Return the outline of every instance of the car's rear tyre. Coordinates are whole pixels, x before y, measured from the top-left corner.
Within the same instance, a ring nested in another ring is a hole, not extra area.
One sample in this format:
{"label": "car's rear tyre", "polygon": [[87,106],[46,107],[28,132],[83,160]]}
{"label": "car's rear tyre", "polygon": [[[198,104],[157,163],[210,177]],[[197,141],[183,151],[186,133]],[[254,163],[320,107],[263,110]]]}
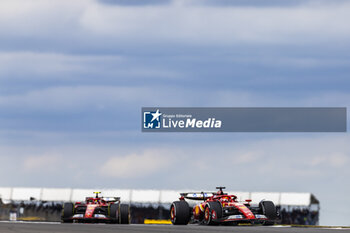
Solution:
{"label": "car's rear tyre", "polygon": [[72,218],[74,214],[74,204],[72,203],[64,203],[63,207],[62,216],[62,222],[65,223],[71,223],[73,222]]}
{"label": "car's rear tyre", "polygon": [[109,211],[108,209],[109,216],[111,219],[111,223],[118,223],[119,217],[119,204],[110,204],[109,207]]}
{"label": "car's rear tyre", "polygon": [[130,210],[129,205],[125,204],[120,204],[119,209],[119,223],[122,224],[129,224],[130,222]]}
{"label": "car's rear tyre", "polygon": [[259,206],[263,215],[264,215],[269,219],[265,221],[264,220],[263,225],[274,225],[275,221],[274,221],[277,217],[277,211],[275,206],[273,202],[271,201],[261,201],[259,204]]}
{"label": "car's rear tyre", "polygon": [[181,200],[183,201],[176,201],[172,203],[170,210],[170,215],[171,221],[173,225],[187,225],[189,222],[191,217],[189,204],[185,201]]}
{"label": "car's rear tyre", "polygon": [[222,206],[220,202],[216,201],[217,202],[208,202],[206,207],[204,211],[204,218],[203,220],[205,225],[217,225],[220,223],[215,220],[222,218],[223,212]]}

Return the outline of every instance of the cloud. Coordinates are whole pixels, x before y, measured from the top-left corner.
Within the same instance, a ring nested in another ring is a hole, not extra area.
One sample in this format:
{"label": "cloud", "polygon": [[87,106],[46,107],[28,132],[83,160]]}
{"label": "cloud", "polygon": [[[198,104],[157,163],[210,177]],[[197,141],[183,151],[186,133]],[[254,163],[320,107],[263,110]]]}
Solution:
{"label": "cloud", "polygon": [[[234,153],[233,157],[232,155],[231,163],[234,164],[238,165],[245,164],[250,164],[263,158],[263,153],[258,151],[242,151],[237,153]],[[229,159],[228,161],[230,161]]]}
{"label": "cloud", "polygon": [[307,5],[314,4],[312,5],[324,4],[344,3],[347,0],[335,0],[331,2],[330,2],[326,0],[290,0],[286,1],[274,0],[263,0],[265,1],[257,0],[174,0],[173,2],[177,4],[188,5],[204,6],[221,7],[255,7],[253,8],[262,7],[287,7],[303,5]]}
{"label": "cloud", "polygon": [[349,160],[350,160],[350,156],[345,154],[337,153],[332,153],[328,155],[320,155],[313,157],[311,161],[311,165],[316,167],[321,165],[330,167],[339,168],[348,166]]}
{"label": "cloud", "polygon": [[35,156],[28,156],[23,159],[22,164],[24,170],[29,173],[39,173],[41,174],[46,173],[50,173],[59,171],[59,167],[62,165],[61,162],[64,158],[59,155],[53,154],[49,153],[51,154],[47,154]]}
{"label": "cloud", "polygon": [[[347,134],[331,135],[321,135],[299,134],[292,137],[284,134],[276,134],[262,137],[255,134],[250,134],[250,140],[242,139],[238,136],[232,135],[223,135],[219,142],[211,143],[214,139],[218,139],[221,135],[198,135],[194,138],[190,135],[182,140],[174,139],[175,135],[167,134],[148,134],[142,136],[151,139],[132,143],[116,142],[104,145],[100,143],[94,144],[85,141],[62,145],[38,145],[33,143],[22,147],[15,145],[0,146],[0,153],[8,166],[1,171],[2,173],[17,166],[14,160],[18,159],[24,172],[34,171],[42,175],[57,169],[62,171],[63,177],[69,177],[76,173],[78,168],[80,173],[97,181],[104,177],[107,184],[111,178],[123,182],[132,178],[133,180],[128,183],[130,187],[142,185],[142,181],[133,178],[148,177],[162,177],[157,187],[189,188],[194,183],[200,187],[208,188],[217,181],[215,176],[204,179],[193,179],[181,184],[174,181],[203,174],[221,174],[221,181],[230,184],[232,175],[245,174],[249,171],[250,176],[235,181],[236,185],[257,191],[268,191],[275,188],[281,191],[300,191],[307,187],[308,183],[299,184],[298,179],[305,177],[305,171],[311,172],[306,179],[315,183],[315,190],[319,189],[323,179],[340,176],[345,177],[349,172],[347,168],[350,161],[350,148],[347,142],[349,138]],[[271,177],[267,180],[263,180],[259,183],[252,182],[259,176]],[[66,184],[71,186],[78,185],[80,181],[69,180]],[[267,182],[274,182],[268,186],[264,186]],[[14,184],[20,180],[13,179]],[[191,140],[191,144],[186,143]],[[164,138],[163,142],[160,138]]]}
{"label": "cloud", "polygon": [[113,37],[123,41],[126,35],[137,40],[133,35],[142,34],[142,41],[162,40],[189,43],[210,44],[215,43],[234,44],[238,42],[249,43],[283,43],[294,44],[314,42],[315,37],[319,43],[333,39],[348,38],[350,34],[345,31],[347,25],[343,23],[348,19],[347,10],[350,5],[343,3],[333,6],[324,5],[314,6],[307,6],[288,8],[230,8],[186,7],[179,5],[165,7],[137,8],[133,7],[125,8],[116,7],[109,9],[96,5],[90,5],[81,19],[81,26],[91,33]]}
{"label": "cloud", "polygon": [[129,6],[137,6],[162,5],[166,5],[171,3],[171,0],[148,0],[144,1],[134,0],[98,0],[100,3],[112,5]]}
{"label": "cloud", "polygon": [[103,4],[98,1],[53,1],[45,0],[33,1],[29,4],[19,0],[7,0],[1,2],[0,13],[0,29],[4,35],[0,40],[0,50],[17,50],[56,51],[109,53],[114,52],[124,53],[128,52],[176,50],[176,46],[163,46],[168,44],[175,45],[190,45],[196,47],[240,46],[250,44],[268,44],[276,46],[277,44],[318,46],[339,43],[346,44],[350,36],[348,26],[345,22],[349,21],[349,3],[345,1],[338,1],[332,5],[322,1],[317,4],[303,4],[290,7],[257,7],[246,7],[242,6],[226,7],[224,3],[221,7],[212,7],[208,5],[187,5],[177,1],[162,5],[134,6],[126,6]]}
{"label": "cloud", "polygon": [[140,154],[131,154],[124,156],[117,156],[110,158],[104,163],[100,169],[100,173],[105,176],[113,177],[118,178],[141,178],[150,175],[158,174],[162,171],[166,170],[173,166],[174,159],[171,154],[170,154],[165,151],[148,150]]}
{"label": "cloud", "polygon": [[[128,133],[140,132],[140,112],[142,106],[162,106],[205,107],[209,106],[224,107],[232,106],[237,107],[264,107],[268,106],[277,107],[291,107],[298,106],[313,107],[346,106],[350,99],[350,94],[340,92],[330,93],[300,95],[295,98],[293,93],[284,93],[284,97],[276,98],[272,93],[215,89],[210,91],[205,88],[193,89],[189,87],[184,87],[180,90],[170,85],[155,88],[151,86],[79,85],[75,86],[54,86],[47,88],[40,88],[17,94],[0,95],[0,107],[2,112],[0,129],[2,133],[1,137],[6,141],[13,140],[13,136],[17,135],[17,141],[27,132],[37,135],[42,131],[47,133],[49,131],[60,132],[63,141],[72,137],[80,140],[110,141],[107,136],[101,138],[97,136],[99,132]],[[52,140],[56,141],[56,137],[52,134]],[[141,134],[132,138],[142,138]],[[88,131],[95,134],[85,135]],[[66,131],[66,138],[61,134]],[[36,136],[30,140],[38,140]],[[78,139],[79,134],[83,134]]]}
{"label": "cloud", "polygon": [[[97,84],[103,71],[102,81],[109,79],[115,83],[131,78],[135,79],[140,78],[151,78],[155,79],[160,77],[163,79],[172,79],[179,76],[179,72],[172,70],[166,70],[163,68],[148,67],[141,64],[136,64],[128,57],[117,55],[80,55],[56,53],[13,52],[2,52],[0,55],[0,61],[3,65],[0,69],[0,81],[9,82],[12,80],[19,81],[26,83],[35,82],[41,82],[53,85],[57,85],[58,83],[71,84],[80,83],[84,81],[88,84]],[[21,69],[17,69],[20,65]]]}

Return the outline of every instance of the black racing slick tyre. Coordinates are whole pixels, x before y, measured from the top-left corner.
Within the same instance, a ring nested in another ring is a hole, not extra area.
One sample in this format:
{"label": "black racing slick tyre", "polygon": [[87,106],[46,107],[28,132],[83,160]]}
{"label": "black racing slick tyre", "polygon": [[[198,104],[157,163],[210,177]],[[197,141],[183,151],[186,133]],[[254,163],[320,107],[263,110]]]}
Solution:
{"label": "black racing slick tyre", "polygon": [[110,204],[109,207],[108,211],[109,215],[109,216],[111,219],[111,223],[118,223],[119,217],[119,204]]}
{"label": "black racing slick tyre", "polygon": [[263,215],[265,215],[268,219],[262,224],[265,225],[274,225],[275,221],[275,220],[277,217],[277,211],[275,206],[273,202],[271,201],[261,201],[259,204],[259,206]]}
{"label": "black racing slick tyre", "polygon": [[185,201],[181,200],[183,201],[176,201],[172,203],[170,210],[170,215],[171,221],[173,225],[186,225],[189,223],[191,216],[189,204]]}
{"label": "black racing slick tyre", "polygon": [[129,224],[130,222],[130,210],[129,205],[125,204],[120,204],[119,209],[119,223],[122,224]]}
{"label": "black racing slick tyre", "polygon": [[204,211],[204,224],[209,225],[215,225],[219,224],[219,222],[215,220],[222,218],[223,214],[223,209],[221,203],[217,201],[213,202],[208,202],[206,207]]}
{"label": "black racing slick tyre", "polygon": [[62,216],[62,222],[65,223],[71,223],[73,222],[72,218],[74,214],[74,204],[72,203],[64,203],[63,207]]}

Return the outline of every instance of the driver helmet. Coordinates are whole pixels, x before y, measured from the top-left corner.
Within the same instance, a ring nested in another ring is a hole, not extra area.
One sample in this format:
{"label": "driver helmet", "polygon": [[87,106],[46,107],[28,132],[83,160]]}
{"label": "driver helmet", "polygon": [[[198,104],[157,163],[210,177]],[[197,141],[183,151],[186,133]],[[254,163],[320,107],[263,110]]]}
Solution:
{"label": "driver helmet", "polygon": [[220,191],[217,191],[217,195],[223,195],[224,194],[222,190],[218,190]]}

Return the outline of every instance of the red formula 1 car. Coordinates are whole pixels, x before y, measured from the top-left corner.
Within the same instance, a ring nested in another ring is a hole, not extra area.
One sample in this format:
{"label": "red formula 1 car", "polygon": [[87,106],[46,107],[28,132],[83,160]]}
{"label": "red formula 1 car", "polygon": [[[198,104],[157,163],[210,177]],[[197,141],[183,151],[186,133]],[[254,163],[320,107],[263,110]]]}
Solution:
{"label": "red formula 1 car", "polygon": [[85,202],[68,203],[64,203],[61,219],[63,223],[82,222],[94,223],[98,223],[102,222],[107,223],[112,223],[129,224],[130,220],[130,216],[129,205],[120,203],[120,197],[107,198],[99,197],[100,192],[93,192],[97,195],[94,197],[86,197]]}
{"label": "red formula 1 car", "polygon": [[[238,225],[238,223],[245,223],[269,225],[273,225],[277,217],[277,213],[276,208],[273,202],[264,200],[260,202],[258,206],[254,207],[250,204],[251,200],[247,200],[244,202],[238,202],[236,195],[229,195],[223,192],[224,187],[216,187],[220,190],[215,193],[207,193],[203,192],[197,193],[182,193],[179,201],[173,202],[170,209],[171,221],[173,225],[185,225],[191,222],[194,223],[198,223],[208,225],[217,225],[221,224],[234,225]],[[193,207],[190,207],[188,203],[184,199],[202,201],[201,203],[197,204]]]}

